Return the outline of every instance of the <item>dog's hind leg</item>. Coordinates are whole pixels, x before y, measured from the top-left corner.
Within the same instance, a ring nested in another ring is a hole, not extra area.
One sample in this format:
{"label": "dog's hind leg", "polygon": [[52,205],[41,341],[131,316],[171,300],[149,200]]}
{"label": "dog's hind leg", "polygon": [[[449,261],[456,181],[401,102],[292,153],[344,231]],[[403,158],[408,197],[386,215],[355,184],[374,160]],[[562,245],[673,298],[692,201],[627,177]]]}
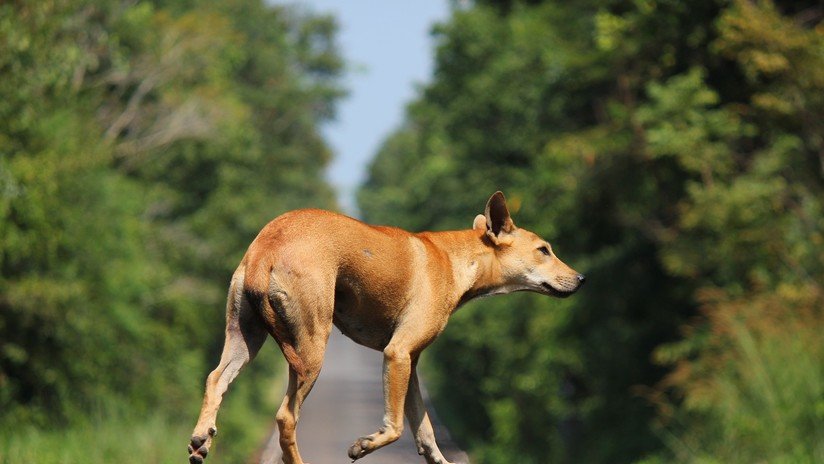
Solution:
{"label": "dog's hind leg", "polygon": [[332,327],[333,296],[334,286],[322,285],[323,279],[318,278],[304,277],[303,288],[313,289],[305,292],[297,286],[293,286],[290,294],[273,284],[269,287],[269,314],[263,318],[270,321],[270,331],[278,343],[289,365],[289,380],[286,394],[276,415],[283,462],[287,464],[303,464],[297,445],[296,429],[302,404],[313,388],[322,367],[326,346]]}
{"label": "dog's hind leg", "polygon": [[243,273],[240,268],[233,277],[228,297],[224,348],[218,365],[207,377],[204,398],[198,422],[194,429],[188,449],[190,455],[189,460],[191,464],[201,464],[208,453],[212,439],[216,433],[216,416],[224,394],[241,369],[255,356],[266,339],[267,332],[258,314],[253,311],[243,293],[242,288]]}
{"label": "dog's hind leg", "polygon": [[282,452],[282,457],[284,464],[304,464],[299,452],[297,444],[296,427],[299,420],[301,406],[313,387],[320,369],[310,371],[300,375],[290,366],[289,373],[289,381],[285,397],[276,415],[276,419],[279,431],[279,440]]}

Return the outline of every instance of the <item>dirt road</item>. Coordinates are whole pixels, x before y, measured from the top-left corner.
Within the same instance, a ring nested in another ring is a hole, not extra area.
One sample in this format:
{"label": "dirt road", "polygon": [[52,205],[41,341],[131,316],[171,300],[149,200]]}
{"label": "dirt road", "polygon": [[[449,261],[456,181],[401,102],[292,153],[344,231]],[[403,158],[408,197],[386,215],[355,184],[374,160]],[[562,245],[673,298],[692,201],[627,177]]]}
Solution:
{"label": "dirt road", "polygon": [[[356,438],[373,433],[382,423],[383,412],[382,375],[382,353],[358,346],[335,330],[330,339],[323,368],[315,387],[303,406],[298,431],[298,444],[305,461],[312,464],[341,464],[350,462],[346,451]],[[359,460],[357,464],[391,464],[424,463],[423,457],[418,456],[408,425],[398,441]],[[457,463],[468,463],[467,456],[452,443],[444,428],[435,423],[436,435],[441,449],[447,459]],[[277,434],[274,433],[263,453],[261,464],[281,463]]]}

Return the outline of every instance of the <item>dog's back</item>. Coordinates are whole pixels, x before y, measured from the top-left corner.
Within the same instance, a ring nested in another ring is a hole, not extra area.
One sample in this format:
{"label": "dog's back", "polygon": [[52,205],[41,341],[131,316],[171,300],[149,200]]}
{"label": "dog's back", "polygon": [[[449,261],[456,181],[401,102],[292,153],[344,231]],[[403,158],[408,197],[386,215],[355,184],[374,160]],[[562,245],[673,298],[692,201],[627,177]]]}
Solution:
{"label": "dog's back", "polygon": [[376,349],[382,349],[391,334],[391,329],[414,288],[421,289],[415,270],[427,265],[425,245],[413,234],[398,228],[369,225],[343,215],[323,210],[306,209],[287,212],[265,226],[250,246],[241,264],[245,269],[244,290],[262,313],[279,340],[288,344],[289,334],[277,332],[293,327],[297,330],[329,318],[348,336],[357,342]]}

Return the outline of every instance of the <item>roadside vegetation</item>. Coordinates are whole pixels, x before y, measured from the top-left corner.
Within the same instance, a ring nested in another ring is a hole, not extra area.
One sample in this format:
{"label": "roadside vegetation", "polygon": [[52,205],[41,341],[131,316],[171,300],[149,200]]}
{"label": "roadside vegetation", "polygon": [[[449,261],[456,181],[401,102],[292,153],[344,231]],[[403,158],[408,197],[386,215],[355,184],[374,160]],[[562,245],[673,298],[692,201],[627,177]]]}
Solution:
{"label": "roadside vegetation", "polygon": [[436,28],[437,53],[434,76],[408,108],[405,125],[387,138],[359,195],[366,220],[420,229],[467,228],[489,194],[500,188],[507,194],[515,221],[548,237],[560,257],[589,277],[583,290],[564,302],[526,294],[476,302],[459,311],[424,360],[440,416],[479,463],[611,462],[808,463],[824,461],[824,274],[824,14],[818,1],[617,1],[479,1],[459,4],[448,21]]}
{"label": "roadside vegetation", "polygon": [[[216,364],[222,347],[226,291],[230,275],[261,226],[281,212],[303,206],[335,208],[334,196],[322,173],[332,154],[319,133],[319,125],[333,116],[342,64],[334,44],[335,21],[296,8],[271,6],[260,0],[180,0],[135,2],[71,0],[3,2],[0,6],[0,405],[0,463],[41,463],[178,462],[186,458],[186,445],[199,410],[206,375]],[[256,450],[274,420],[282,362],[272,343],[227,395],[229,404],[218,422],[222,440],[219,462],[241,462]]]}

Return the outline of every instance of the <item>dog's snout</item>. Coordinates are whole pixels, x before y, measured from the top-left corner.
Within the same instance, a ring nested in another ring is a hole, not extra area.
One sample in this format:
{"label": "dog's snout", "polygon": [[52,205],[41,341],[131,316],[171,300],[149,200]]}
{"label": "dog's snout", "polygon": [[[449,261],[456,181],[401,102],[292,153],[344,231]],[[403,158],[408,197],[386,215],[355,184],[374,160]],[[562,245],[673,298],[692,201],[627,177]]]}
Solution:
{"label": "dog's snout", "polygon": [[585,275],[581,274],[578,274],[576,277],[580,286],[584,284],[586,279]]}

